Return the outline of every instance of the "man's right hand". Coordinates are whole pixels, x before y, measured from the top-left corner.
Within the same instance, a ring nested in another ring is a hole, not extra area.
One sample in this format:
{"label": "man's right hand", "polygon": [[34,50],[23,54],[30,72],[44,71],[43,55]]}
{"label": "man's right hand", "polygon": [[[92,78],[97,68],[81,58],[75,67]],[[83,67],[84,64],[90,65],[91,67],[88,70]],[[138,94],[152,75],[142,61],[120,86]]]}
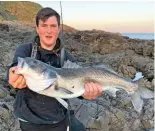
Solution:
{"label": "man's right hand", "polygon": [[25,79],[23,76],[24,75],[16,74],[15,73],[16,65],[15,67],[11,67],[9,70],[9,78],[8,82],[13,88],[17,88],[21,89],[27,87]]}

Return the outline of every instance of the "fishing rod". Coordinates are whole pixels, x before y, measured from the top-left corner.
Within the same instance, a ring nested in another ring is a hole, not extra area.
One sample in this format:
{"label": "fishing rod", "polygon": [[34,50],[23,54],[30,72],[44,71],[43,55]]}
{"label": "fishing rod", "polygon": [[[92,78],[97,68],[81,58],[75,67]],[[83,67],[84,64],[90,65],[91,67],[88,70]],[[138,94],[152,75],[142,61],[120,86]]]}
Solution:
{"label": "fishing rod", "polygon": [[62,36],[63,34],[63,21],[62,8],[62,4],[60,0],[60,4],[61,14],[61,26],[62,30],[61,28],[62,32]]}
{"label": "fishing rod", "polygon": [[[71,128],[71,113],[70,115],[71,107],[69,101],[67,101],[67,102],[62,99],[61,98],[61,102],[58,98],[57,100],[65,107],[66,103],[67,104],[68,110],[68,117],[69,127],[67,127],[67,131],[72,131]],[[61,16],[61,35],[62,33],[61,37],[63,37],[63,21],[62,8],[62,4],[60,0],[60,2]]]}

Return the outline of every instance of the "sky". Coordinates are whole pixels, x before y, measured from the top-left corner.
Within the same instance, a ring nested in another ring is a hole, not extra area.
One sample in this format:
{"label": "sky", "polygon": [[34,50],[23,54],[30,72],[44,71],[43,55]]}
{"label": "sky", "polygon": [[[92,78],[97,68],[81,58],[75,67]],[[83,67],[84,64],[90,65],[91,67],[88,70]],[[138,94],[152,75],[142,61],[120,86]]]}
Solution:
{"label": "sky", "polygon": [[[153,0],[139,1],[128,0],[126,1],[61,1],[62,9],[62,13],[63,23],[76,29],[81,30],[90,30],[94,29],[107,31],[112,32],[128,33],[130,32],[134,33],[138,32],[142,32],[147,33],[154,32],[154,7],[155,2]],[[54,9],[60,14],[61,14],[60,1],[36,1],[34,2],[38,3],[44,7],[50,7]]]}

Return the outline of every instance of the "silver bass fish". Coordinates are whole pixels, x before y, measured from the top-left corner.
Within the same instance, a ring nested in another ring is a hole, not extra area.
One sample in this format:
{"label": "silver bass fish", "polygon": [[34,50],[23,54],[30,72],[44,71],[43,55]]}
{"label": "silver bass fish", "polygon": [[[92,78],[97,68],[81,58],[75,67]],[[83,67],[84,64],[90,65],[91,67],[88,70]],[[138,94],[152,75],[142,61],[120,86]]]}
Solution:
{"label": "silver bass fish", "polygon": [[26,58],[18,58],[18,63],[16,73],[21,74],[25,77],[26,81],[26,83],[30,89],[37,93],[51,97],[68,99],[80,96],[85,92],[84,85],[87,82],[96,82],[100,84],[103,90],[103,91],[107,91],[109,92],[115,97],[118,90],[122,89],[126,91],[130,97],[134,107],[139,112],[141,111],[143,103],[143,99],[153,98],[153,92],[145,88],[138,87],[137,81],[133,81],[117,74],[115,71],[110,68],[106,66],[88,67],[82,67],[76,64],[69,61],[65,63],[63,68],[56,68],[42,62],[33,58],[28,57]]}

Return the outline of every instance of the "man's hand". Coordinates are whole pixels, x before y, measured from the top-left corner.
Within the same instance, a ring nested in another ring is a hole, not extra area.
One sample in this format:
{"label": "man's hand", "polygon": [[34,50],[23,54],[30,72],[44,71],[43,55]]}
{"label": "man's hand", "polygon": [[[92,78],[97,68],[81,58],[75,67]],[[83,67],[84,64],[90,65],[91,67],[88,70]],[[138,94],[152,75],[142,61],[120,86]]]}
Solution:
{"label": "man's hand", "polygon": [[85,91],[83,95],[82,94],[83,98],[88,99],[94,99],[98,96],[100,96],[102,92],[102,88],[101,87],[98,83],[89,82],[84,85],[85,89]]}
{"label": "man's hand", "polygon": [[16,68],[16,65],[15,67],[11,67],[9,70],[9,78],[8,82],[13,88],[17,88],[21,89],[27,87],[25,79],[22,75],[16,74],[14,73]]}

